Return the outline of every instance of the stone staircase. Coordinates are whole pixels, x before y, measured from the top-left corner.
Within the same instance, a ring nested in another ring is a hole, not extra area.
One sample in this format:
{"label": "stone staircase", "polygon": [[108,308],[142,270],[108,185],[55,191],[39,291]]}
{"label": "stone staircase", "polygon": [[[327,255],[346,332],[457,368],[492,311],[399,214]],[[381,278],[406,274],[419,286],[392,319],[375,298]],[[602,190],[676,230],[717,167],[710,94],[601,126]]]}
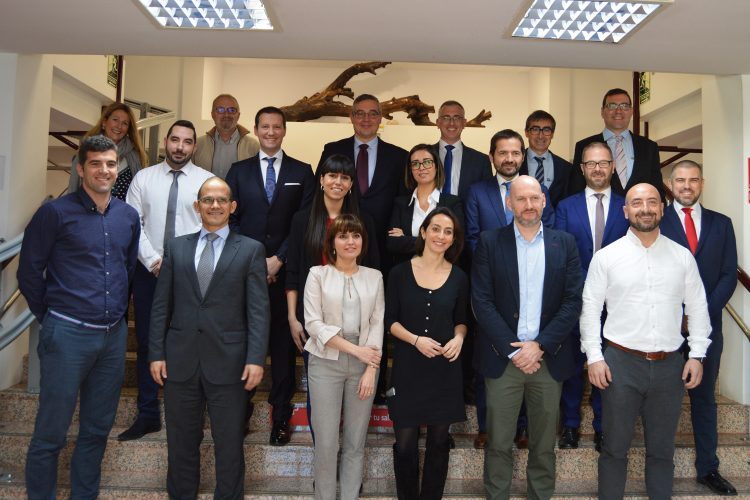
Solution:
{"label": "stone staircase", "polygon": [[[297,393],[293,402],[295,407],[295,430],[290,444],[282,448],[268,445],[270,426],[270,408],[266,400],[269,386],[268,370],[254,399],[255,409],[251,422],[251,432],[245,440],[246,478],[246,499],[310,499],[313,495],[312,466],[313,454],[311,437],[306,425],[304,368],[299,358],[297,369]],[[149,499],[166,498],[165,485],[167,462],[166,434],[163,430],[134,442],[118,442],[115,436],[130,425],[136,415],[135,356],[128,353],[126,378],[115,422],[103,461],[101,499]],[[27,392],[24,383],[0,393],[0,471],[11,475],[0,477],[0,499],[25,498],[23,466],[38,404],[38,396]],[[719,455],[722,473],[737,487],[741,497],[750,498],[750,439],[748,435],[750,410],[746,407],[719,396]],[[580,448],[576,450],[557,450],[557,479],[556,498],[596,499],[597,455],[593,445],[591,426],[592,413],[589,406],[584,406],[583,413],[582,436]],[[457,447],[451,452],[448,479],[444,499],[484,499],[482,481],[483,453],[473,448],[473,436],[477,429],[475,408],[469,405],[467,422],[452,426]],[[375,407],[367,440],[362,498],[395,498],[391,447],[393,438],[385,407]],[[675,481],[674,496],[680,498],[712,498],[711,491],[695,482],[693,441],[688,402],[686,397],[678,430],[675,458]],[[627,498],[646,498],[643,467],[645,459],[642,431],[639,427],[631,450]],[[213,445],[207,423],[202,447],[201,498],[211,498],[213,489]],[[77,415],[69,432],[69,442],[60,457],[59,496],[69,495],[69,464],[77,431]],[[525,498],[525,470],[527,451],[516,450],[512,498]]]}

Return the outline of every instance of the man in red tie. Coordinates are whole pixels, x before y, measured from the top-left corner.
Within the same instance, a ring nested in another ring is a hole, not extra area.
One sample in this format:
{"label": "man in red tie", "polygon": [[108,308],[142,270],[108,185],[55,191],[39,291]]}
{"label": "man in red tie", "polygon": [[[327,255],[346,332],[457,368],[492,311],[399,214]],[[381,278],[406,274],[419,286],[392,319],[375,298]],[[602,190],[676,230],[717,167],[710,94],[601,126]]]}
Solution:
{"label": "man in red tie", "polygon": [[735,236],[731,221],[728,217],[703,207],[698,201],[701,195],[704,183],[701,165],[689,160],[685,160],[673,165],[668,184],[674,195],[674,202],[666,209],[661,225],[662,234],[691,250],[697,262],[706,293],[712,330],[710,336],[711,342],[704,361],[703,381],[698,387],[689,390],[692,423],[696,449],[696,463],[697,481],[709,487],[714,493],[722,495],[737,495],[735,488],[718,473],[719,460],[716,453],[717,445],[717,410],[714,392],[715,384],[718,374],[723,345],[722,326],[722,310],[734,292],[736,285],[737,254]]}

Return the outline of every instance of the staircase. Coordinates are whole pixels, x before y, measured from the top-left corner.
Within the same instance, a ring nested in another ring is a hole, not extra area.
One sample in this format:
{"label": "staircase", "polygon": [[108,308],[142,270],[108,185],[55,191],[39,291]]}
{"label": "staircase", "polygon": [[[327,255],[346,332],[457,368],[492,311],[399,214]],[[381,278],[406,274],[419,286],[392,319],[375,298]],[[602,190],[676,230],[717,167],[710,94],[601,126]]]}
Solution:
{"label": "staircase", "polygon": [[[246,499],[310,499],[313,495],[313,449],[305,414],[305,382],[302,361],[297,359],[297,393],[293,402],[296,411],[291,424],[297,424],[290,444],[281,448],[268,445],[270,429],[270,407],[266,401],[270,384],[268,369],[254,399],[255,409],[251,422],[251,432],[245,440],[246,480]],[[130,425],[136,416],[135,363],[133,339],[129,339],[126,377],[116,418],[104,458],[100,499],[160,499],[166,497],[167,448],[165,431],[148,435],[139,441],[119,442],[115,437]],[[0,475],[0,499],[25,498],[24,469],[26,451],[32,432],[38,401],[37,395],[27,393],[23,383],[0,393],[0,472],[10,473],[10,478]],[[748,434],[750,409],[725,398],[718,397],[719,457],[721,461],[721,473],[737,487],[741,498],[750,498],[750,438]],[[592,412],[590,406],[584,406],[583,413],[582,436],[578,450],[557,450],[557,498],[595,499],[597,487],[597,453],[594,449],[591,427]],[[484,499],[482,480],[483,453],[473,448],[473,438],[477,428],[475,407],[469,405],[467,409],[468,421],[452,427],[457,447],[451,452],[448,478],[444,499]],[[374,417],[366,445],[363,499],[395,498],[392,458],[393,435],[390,428]],[[678,498],[714,498],[708,489],[694,482],[694,453],[688,401],[686,397],[678,430],[675,464],[674,496]],[[627,498],[646,498],[643,466],[645,458],[642,430],[639,426],[631,449]],[[201,498],[212,498],[214,465],[211,435],[206,421],[205,439],[202,445]],[[69,443],[61,454],[58,497],[69,495],[69,465],[77,430],[77,414],[69,432]],[[512,498],[525,498],[525,471],[527,451],[516,451]],[[373,413],[376,418],[388,413],[384,407],[375,407]]]}

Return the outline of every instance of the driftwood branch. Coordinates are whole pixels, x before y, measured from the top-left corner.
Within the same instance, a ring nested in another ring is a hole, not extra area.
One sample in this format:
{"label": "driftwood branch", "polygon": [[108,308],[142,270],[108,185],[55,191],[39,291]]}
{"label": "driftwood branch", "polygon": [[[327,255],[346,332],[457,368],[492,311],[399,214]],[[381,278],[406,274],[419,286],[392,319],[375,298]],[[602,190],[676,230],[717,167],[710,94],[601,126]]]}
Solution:
{"label": "driftwood branch", "polygon": [[467,122],[465,126],[468,127],[479,127],[484,128],[483,122],[488,120],[492,117],[492,113],[483,109],[477,116]]}

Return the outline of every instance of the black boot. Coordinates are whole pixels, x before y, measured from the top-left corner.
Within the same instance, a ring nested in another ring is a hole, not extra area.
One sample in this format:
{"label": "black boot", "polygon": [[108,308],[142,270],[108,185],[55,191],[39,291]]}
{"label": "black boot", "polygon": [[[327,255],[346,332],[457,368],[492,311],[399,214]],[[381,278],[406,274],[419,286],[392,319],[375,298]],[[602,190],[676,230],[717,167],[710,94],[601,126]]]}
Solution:
{"label": "black boot", "polygon": [[397,444],[393,444],[393,457],[397,494],[398,500],[417,500],[419,497],[418,487],[419,475],[419,465],[418,450],[410,450],[400,453],[397,448]]}
{"label": "black boot", "polygon": [[439,500],[442,498],[448,470],[450,447],[449,443],[447,439],[433,440],[428,432],[421,489],[419,500]]}

